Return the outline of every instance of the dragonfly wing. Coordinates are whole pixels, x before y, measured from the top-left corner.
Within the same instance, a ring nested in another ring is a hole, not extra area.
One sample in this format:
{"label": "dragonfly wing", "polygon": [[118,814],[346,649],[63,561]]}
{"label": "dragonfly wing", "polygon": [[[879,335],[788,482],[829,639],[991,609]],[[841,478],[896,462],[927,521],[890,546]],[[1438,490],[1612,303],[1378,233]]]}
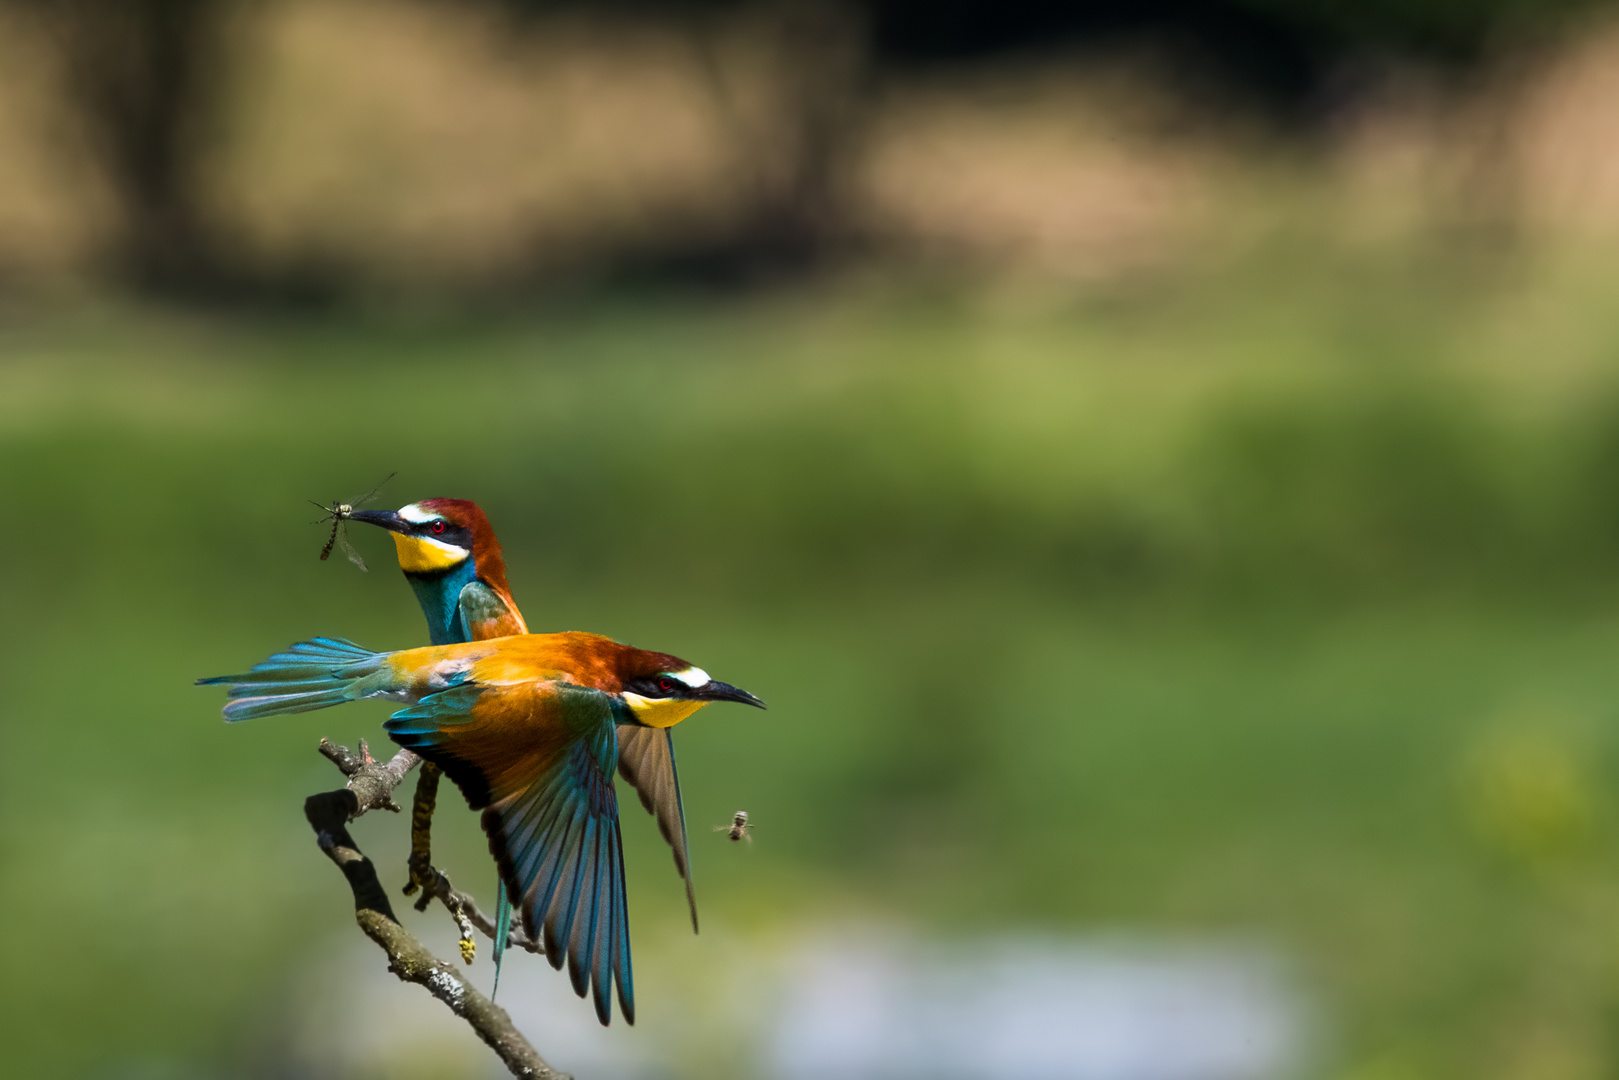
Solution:
{"label": "dragonfly wing", "polygon": [[350,500],[348,505],[356,509],[372,501],[379,496],[383,488],[398,472],[392,472],[363,496]]}
{"label": "dragonfly wing", "polygon": [[363,558],[350,542],[347,536],[346,527],[342,527],[337,534],[338,541],[346,556],[363,572],[368,572],[368,567]]}

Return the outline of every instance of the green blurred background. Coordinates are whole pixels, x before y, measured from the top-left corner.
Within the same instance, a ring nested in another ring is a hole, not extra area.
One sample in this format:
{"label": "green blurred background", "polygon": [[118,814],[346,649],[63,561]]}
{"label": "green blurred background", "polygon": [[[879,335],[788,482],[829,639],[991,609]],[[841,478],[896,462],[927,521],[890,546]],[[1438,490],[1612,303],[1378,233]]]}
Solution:
{"label": "green blurred background", "polygon": [[[1151,19],[947,5],[924,33],[906,4],[448,5],[400,0],[0,5],[0,493],[5,501],[0,796],[0,1037],[7,1076],[489,1076],[481,1048],[325,1063],[290,1050],[322,985],[382,958],[357,950],[344,888],[311,843],[299,804],[337,778],[315,741],[381,740],[381,704],[231,727],[218,723],[219,695],[189,685],[317,632],[393,649],[421,641],[420,616],[381,534],[354,532],[373,571],[315,558],[325,536],[306,500],[349,497],[394,470],[384,506],[441,494],[478,500],[505,542],[513,590],[533,629],[588,629],[681,655],[769,700],[768,713],[708,709],[677,732],[705,933],[691,940],[677,881],[650,819],[625,808],[641,1026],[665,1076],[751,1076],[748,973],[844,927],[875,925],[936,942],[1014,935],[1254,942],[1284,960],[1316,1026],[1296,1074],[1353,1080],[1598,1080],[1619,1071],[1619,302],[1619,117],[1611,92],[1619,42],[1601,6],[1415,5],[1407,12],[1286,3],[1146,6]],[[459,884],[487,893],[482,838],[452,797],[439,817],[440,856]],[[404,820],[371,814],[356,829],[389,884],[403,884]],[[364,1024],[387,1031],[414,988],[382,983]],[[741,807],[759,824],[748,849],[709,832]],[[438,911],[406,920],[449,955],[448,920]],[[518,1016],[544,1054],[550,1018]]]}

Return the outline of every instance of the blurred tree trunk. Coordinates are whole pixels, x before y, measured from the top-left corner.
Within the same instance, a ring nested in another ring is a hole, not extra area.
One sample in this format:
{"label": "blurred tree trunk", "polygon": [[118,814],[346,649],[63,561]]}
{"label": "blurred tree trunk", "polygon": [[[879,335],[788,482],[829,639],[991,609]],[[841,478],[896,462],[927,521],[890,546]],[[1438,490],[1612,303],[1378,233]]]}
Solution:
{"label": "blurred tree trunk", "polygon": [[[717,238],[708,258],[718,276],[753,279],[805,272],[828,259],[854,239],[852,174],[862,148],[873,81],[868,23],[864,10],[849,0],[757,0],[739,5],[719,4],[688,9],[685,23],[710,83],[717,109],[729,134],[744,196],[726,235]],[[762,108],[745,99],[762,88],[731,76],[725,56],[727,40],[763,58],[769,72]]]}
{"label": "blurred tree trunk", "polygon": [[752,248],[769,262],[785,268],[804,268],[822,260],[851,238],[852,172],[862,146],[870,86],[870,50],[863,13],[844,0],[776,0],[761,6],[778,82],[773,139],[774,160],[757,182],[756,201],[743,233]]}
{"label": "blurred tree trunk", "polygon": [[139,289],[195,291],[219,282],[219,252],[211,243],[201,204],[199,167],[224,67],[222,32],[230,0],[30,0],[43,15],[60,51],[66,93],[79,115],[123,217],[123,229],[112,254],[115,273]]}

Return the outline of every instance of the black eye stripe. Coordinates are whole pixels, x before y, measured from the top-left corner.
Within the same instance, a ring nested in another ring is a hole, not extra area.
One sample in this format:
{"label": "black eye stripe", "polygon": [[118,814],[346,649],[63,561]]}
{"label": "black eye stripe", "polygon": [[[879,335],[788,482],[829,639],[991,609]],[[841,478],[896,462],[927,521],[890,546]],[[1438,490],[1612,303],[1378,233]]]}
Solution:
{"label": "black eye stripe", "polygon": [[471,547],[471,536],[469,530],[450,522],[439,520],[418,523],[413,531],[415,535],[467,548]]}
{"label": "black eye stripe", "polygon": [[680,681],[665,675],[642,676],[624,685],[626,690],[651,699],[685,698],[686,687]]}

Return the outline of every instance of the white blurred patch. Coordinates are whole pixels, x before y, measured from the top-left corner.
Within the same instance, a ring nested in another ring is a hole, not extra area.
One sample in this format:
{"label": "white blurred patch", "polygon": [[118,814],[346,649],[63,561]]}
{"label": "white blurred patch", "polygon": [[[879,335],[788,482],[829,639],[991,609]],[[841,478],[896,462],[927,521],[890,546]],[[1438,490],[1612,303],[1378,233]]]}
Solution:
{"label": "white blurred patch", "polygon": [[1301,1071],[1305,1023],[1296,997],[1273,962],[1251,950],[1193,945],[1093,943],[1071,940],[979,942],[952,951],[869,942],[815,951],[791,974],[768,1049],[769,1075],[785,1080],[813,1080],[832,1075],[848,1080],[1209,1080],[1271,1080]]}
{"label": "white blurred patch", "polygon": [[[843,925],[763,940],[705,926],[703,937],[643,935],[636,948],[639,1025],[627,1028],[617,1014],[608,1030],[597,1024],[590,1004],[573,995],[566,976],[526,952],[508,954],[499,1000],[548,1062],[585,1080],[666,1080],[677,1077],[762,1080],[1283,1080],[1306,1072],[1309,1023],[1296,988],[1273,955],[1245,946],[1136,938],[984,938],[949,947],[918,943],[899,934]],[[382,953],[368,942],[341,938],[302,985],[285,1063],[293,1074],[317,1080],[357,1077],[499,1077],[507,1075],[487,1048],[442,1003],[387,973]],[[454,929],[412,919],[439,957],[455,956]],[[471,978],[486,991],[491,970],[483,942]]]}
{"label": "white blurred patch", "polygon": [[[392,1080],[464,1077],[492,1080],[510,1075],[495,1056],[449,1008],[421,987],[403,983],[386,970],[386,956],[367,940],[347,940],[344,936],[305,983],[320,988],[313,994],[301,994],[286,1052],[289,1074],[312,1080],[387,1076]],[[508,1011],[542,1056],[555,1067],[590,1080],[663,1080],[675,1070],[657,1067],[657,1046],[621,1021],[616,1008],[612,1028],[604,1029],[597,1022],[592,1005],[574,994],[565,972],[555,972],[542,958],[514,950],[505,961],[497,1003]],[[481,940],[475,965],[461,969],[487,994],[492,973],[487,941]],[[425,942],[443,960],[457,956],[453,933],[429,933]]]}

